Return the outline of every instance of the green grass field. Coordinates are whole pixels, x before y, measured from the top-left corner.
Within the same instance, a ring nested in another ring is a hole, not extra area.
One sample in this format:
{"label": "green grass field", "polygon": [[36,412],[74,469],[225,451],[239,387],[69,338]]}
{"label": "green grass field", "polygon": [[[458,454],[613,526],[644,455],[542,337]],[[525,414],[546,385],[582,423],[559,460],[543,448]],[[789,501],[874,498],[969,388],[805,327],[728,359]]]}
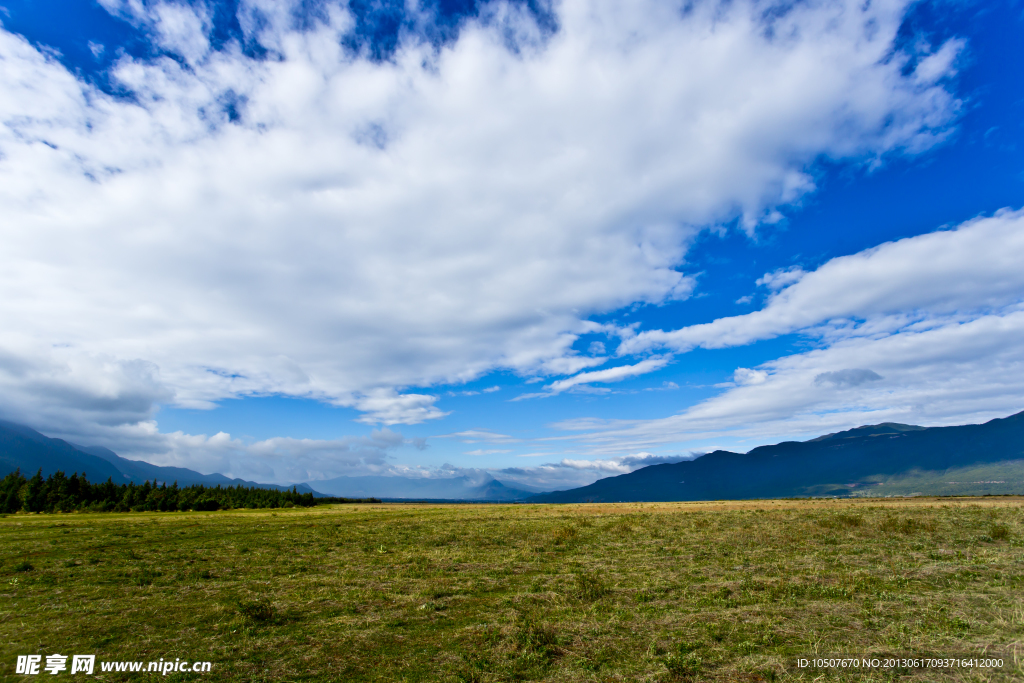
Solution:
{"label": "green grass field", "polygon": [[[13,515],[0,519],[0,675],[6,680],[124,680],[309,681],[596,681],[937,680],[1015,681],[1024,679],[1024,498],[916,499],[546,506],[506,505],[367,505],[288,510],[175,513]],[[14,673],[18,654],[95,654],[98,660],[210,660],[211,673],[117,674],[19,676]],[[840,671],[796,668],[796,658],[869,653],[877,655],[1000,656],[1002,669]]]}

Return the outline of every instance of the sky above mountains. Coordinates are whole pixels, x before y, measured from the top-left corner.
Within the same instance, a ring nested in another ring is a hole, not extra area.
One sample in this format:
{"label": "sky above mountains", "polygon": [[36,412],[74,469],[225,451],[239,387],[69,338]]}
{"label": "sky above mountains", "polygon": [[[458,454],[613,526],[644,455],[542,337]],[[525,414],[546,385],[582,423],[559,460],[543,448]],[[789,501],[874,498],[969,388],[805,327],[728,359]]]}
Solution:
{"label": "sky above mountains", "polygon": [[108,446],[123,456],[262,481],[286,482],[371,474],[490,474],[507,481],[559,489],[720,447],[735,450],[885,421],[933,425],[975,422],[1019,412],[1024,399],[1024,5],[1018,2],[499,2],[479,3],[191,2],[0,0],[0,321],[0,417],[79,443]]}

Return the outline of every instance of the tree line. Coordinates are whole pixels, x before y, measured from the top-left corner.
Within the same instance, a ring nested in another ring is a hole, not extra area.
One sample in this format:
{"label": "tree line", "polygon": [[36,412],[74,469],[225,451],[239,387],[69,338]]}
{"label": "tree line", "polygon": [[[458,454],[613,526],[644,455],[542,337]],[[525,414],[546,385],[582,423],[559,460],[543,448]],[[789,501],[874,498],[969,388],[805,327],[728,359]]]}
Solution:
{"label": "tree line", "polygon": [[140,485],[134,483],[118,484],[109,479],[104,483],[91,484],[84,474],[67,476],[60,470],[43,479],[41,469],[28,480],[17,470],[7,475],[0,483],[0,513],[31,512],[51,512],[208,511],[221,509],[303,507],[335,503],[379,503],[375,498],[356,499],[332,497],[314,497],[312,493],[299,493],[297,489],[283,490],[239,486],[209,487],[200,484],[180,488],[176,482],[171,485],[147,481]]}

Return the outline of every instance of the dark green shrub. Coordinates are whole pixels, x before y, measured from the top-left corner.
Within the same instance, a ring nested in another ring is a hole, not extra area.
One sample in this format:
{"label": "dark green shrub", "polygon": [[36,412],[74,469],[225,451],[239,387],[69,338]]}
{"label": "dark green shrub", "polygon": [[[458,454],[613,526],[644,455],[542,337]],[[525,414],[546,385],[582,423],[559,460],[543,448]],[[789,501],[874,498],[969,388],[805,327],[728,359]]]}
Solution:
{"label": "dark green shrub", "polygon": [[138,572],[131,574],[127,577],[130,584],[138,587],[142,587],[152,585],[154,581],[163,574],[159,571],[155,571],[145,568]]}
{"label": "dark green shrub", "polygon": [[692,679],[700,673],[704,667],[704,662],[702,657],[696,652],[687,652],[669,656],[664,659],[664,663],[670,674],[677,679],[686,680]]}
{"label": "dark green shrub", "polygon": [[520,623],[515,633],[514,640],[521,651],[535,653],[550,662],[562,654],[558,641],[557,633],[552,625],[538,623],[527,617]]}
{"label": "dark green shrub", "polygon": [[608,594],[609,590],[602,580],[596,574],[588,573],[577,573],[575,579],[575,595],[579,598],[586,601],[591,601],[596,600]]}
{"label": "dark green shrub", "polygon": [[264,597],[253,600],[239,600],[238,605],[239,612],[242,616],[255,621],[268,621],[274,618],[276,611],[270,600]]}

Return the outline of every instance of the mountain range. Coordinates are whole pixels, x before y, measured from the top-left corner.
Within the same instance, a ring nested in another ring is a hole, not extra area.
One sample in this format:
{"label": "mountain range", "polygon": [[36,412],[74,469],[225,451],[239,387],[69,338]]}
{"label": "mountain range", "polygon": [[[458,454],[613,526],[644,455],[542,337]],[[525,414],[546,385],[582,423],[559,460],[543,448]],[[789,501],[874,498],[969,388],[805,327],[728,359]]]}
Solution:
{"label": "mountain range", "polygon": [[512,488],[493,478],[481,480],[464,476],[441,478],[415,478],[388,476],[360,476],[356,477],[340,477],[315,482],[317,490],[333,496],[358,498],[370,496],[383,499],[421,500],[454,500],[504,502],[521,500],[538,493],[538,489]]}
{"label": "mountain range", "polygon": [[[177,482],[181,486],[200,484],[207,486],[238,486],[291,490],[292,486],[265,484],[227,477],[221,474],[204,474],[185,468],[156,466],[146,462],[122,458],[112,451],[100,446],[83,447],[62,440],[48,437],[28,427],[0,420],[0,477],[19,468],[25,476],[31,476],[41,469],[44,477],[58,471],[85,474],[88,480],[95,483],[110,479],[119,484],[131,482],[140,484],[146,481],[165,483]],[[300,484],[295,487],[301,492],[316,492],[307,484]]]}
{"label": "mountain range", "polygon": [[[740,453],[718,450],[684,462],[651,466],[575,489],[545,493],[520,485],[510,486],[490,477],[417,478],[390,476],[341,477],[294,485],[317,496],[368,497],[396,500],[432,500],[551,503],[715,500],[814,496],[957,495],[1024,494],[1024,412],[978,425],[928,427],[891,423],[863,426],[801,442],[785,442]],[[292,489],[288,486],[259,483],[123,458],[105,447],[79,445],[47,437],[25,426],[0,421],[0,476],[17,469],[29,476],[41,468],[45,476],[57,471],[85,473],[92,482],[111,479],[117,483],[152,481],[171,483]]]}
{"label": "mountain range", "polygon": [[[207,486],[240,486],[290,490],[292,486],[259,483],[217,474],[203,474],[186,468],[157,466],[144,461],[123,458],[110,449],[98,446],[81,446],[46,436],[26,426],[0,421],[0,477],[19,468],[28,477],[41,469],[44,477],[59,470],[67,473],[84,473],[90,481],[99,482],[111,479],[116,483],[143,482],[177,483],[181,486],[200,484]],[[540,489],[512,488],[490,477],[476,478],[465,477],[411,478],[405,477],[366,476],[362,477],[343,477],[315,482],[315,490],[309,482],[294,485],[301,492],[311,492],[317,496],[334,496],[359,498],[372,497],[397,500],[440,500],[505,502],[521,500],[537,493]]]}
{"label": "mountain range", "polygon": [[1024,494],[1024,412],[982,424],[931,428],[892,423],[860,427],[802,442],[788,442],[756,448],[744,454],[718,450],[688,461],[650,466],[627,474],[606,478],[584,487],[533,496],[526,502],[551,503],[661,501],[687,501],[815,496],[954,495]]}

